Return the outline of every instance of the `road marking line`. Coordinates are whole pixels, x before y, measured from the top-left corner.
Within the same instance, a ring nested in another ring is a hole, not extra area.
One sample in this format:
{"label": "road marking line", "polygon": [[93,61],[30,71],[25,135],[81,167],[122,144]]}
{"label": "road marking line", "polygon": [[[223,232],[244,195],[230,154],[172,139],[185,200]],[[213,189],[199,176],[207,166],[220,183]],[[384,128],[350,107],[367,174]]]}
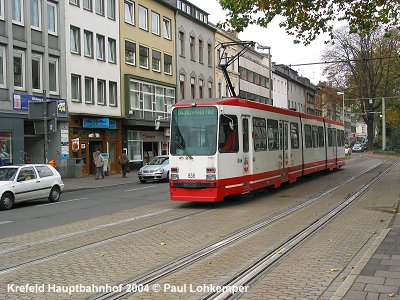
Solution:
{"label": "road marking line", "polygon": [[6,224],[14,222],[15,221],[2,221],[1,223],[0,221],[0,225]]}
{"label": "road marking line", "polygon": [[77,201],[80,200],[85,200],[89,198],[79,198],[77,199],[73,199],[57,202],[48,203],[39,205],[36,206],[44,206],[48,205],[59,204],[67,202]]}
{"label": "road marking line", "polygon": [[123,192],[128,192],[132,191],[145,189],[155,187],[157,186],[148,186],[146,187],[138,188],[134,189],[126,190]]}

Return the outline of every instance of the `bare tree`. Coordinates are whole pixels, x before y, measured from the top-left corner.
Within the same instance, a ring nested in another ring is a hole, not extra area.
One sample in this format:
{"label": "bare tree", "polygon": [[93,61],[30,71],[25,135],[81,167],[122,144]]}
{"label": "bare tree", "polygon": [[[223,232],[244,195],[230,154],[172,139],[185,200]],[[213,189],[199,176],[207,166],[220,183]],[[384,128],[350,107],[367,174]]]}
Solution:
{"label": "bare tree", "polygon": [[397,31],[387,34],[380,30],[373,31],[368,34],[351,34],[346,26],[335,31],[334,36],[334,44],[327,47],[323,54],[323,60],[331,62],[324,69],[324,73],[330,82],[340,90],[346,90],[346,98],[360,99],[355,103],[362,115],[362,116],[368,127],[369,150],[373,148],[374,128],[374,122],[375,114],[381,103],[378,97],[387,97],[393,94],[393,88],[391,82],[398,80],[399,62],[398,63],[399,36]]}

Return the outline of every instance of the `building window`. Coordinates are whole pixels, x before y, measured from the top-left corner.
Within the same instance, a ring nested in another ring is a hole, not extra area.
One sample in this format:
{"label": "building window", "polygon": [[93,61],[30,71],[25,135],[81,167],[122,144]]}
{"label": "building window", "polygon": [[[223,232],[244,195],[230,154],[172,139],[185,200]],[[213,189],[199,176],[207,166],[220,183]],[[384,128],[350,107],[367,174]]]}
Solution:
{"label": "building window", "polygon": [[11,0],[12,2],[12,19],[13,23],[20,24],[18,25],[23,25],[23,1],[21,0]]}
{"label": "building window", "polygon": [[163,34],[164,38],[165,38],[170,40],[171,38],[171,20],[167,18],[164,17],[163,19],[164,35]]}
{"label": "building window", "polygon": [[139,48],[139,65],[140,67],[148,69],[149,65],[149,48],[140,45]]}
{"label": "building window", "polygon": [[152,111],[153,109],[153,105],[152,107],[154,94],[153,89],[154,86],[150,84],[144,83],[142,84],[143,98],[143,109],[145,110]]}
{"label": "building window", "polygon": [[208,66],[210,66],[211,68],[212,64],[212,45],[210,44],[207,45],[208,59]]}
{"label": "building window", "polygon": [[100,105],[106,105],[106,82],[107,81],[98,79],[97,82],[97,103]]}
{"label": "building window", "polygon": [[181,100],[185,98],[185,75],[182,75],[181,73],[180,78],[179,87]]}
{"label": "building window", "polygon": [[[41,5],[40,0],[31,0],[31,27],[32,29],[41,30]],[[1,5],[4,5],[2,4],[1,3],[0,8],[1,10]],[[2,9],[1,13],[3,11]],[[3,4],[3,1],[1,1],[2,2]]]}
{"label": "building window", "polygon": [[160,15],[158,13],[154,12],[152,12],[152,33],[158,35],[160,35]]}
{"label": "building window", "polygon": [[104,56],[105,50],[105,37],[102,35],[97,34],[96,37],[96,43],[97,59],[100,60],[104,61],[105,59],[105,54]]}
{"label": "building window", "polygon": [[116,19],[116,15],[115,0],[107,0],[107,17],[110,19],[114,20]]}
{"label": "building window", "polygon": [[179,46],[180,56],[184,57],[185,55],[185,37],[184,32],[179,31],[178,35],[179,41]]}
{"label": "building window", "polygon": [[69,0],[69,3],[76,6],[79,6],[79,0]]}
{"label": "building window", "polygon": [[125,22],[130,24],[134,25],[134,3],[130,1],[126,1],[124,2],[125,16]]}
{"label": "building window", "polygon": [[92,0],[83,0],[83,8],[90,11],[93,11],[92,2]]}
{"label": "building window", "polygon": [[89,103],[92,104],[94,103],[93,98],[94,83],[94,79],[90,77],[85,77],[85,103]]}
{"label": "building window", "polygon": [[0,144],[2,145],[0,151],[1,149],[0,163],[3,163],[0,165],[10,165],[13,163],[12,138],[12,134],[8,132],[0,132]]}
{"label": "building window", "polygon": [[134,81],[130,81],[130,109],[140,109],[140,90],[139,83]]}
{"label": "building window", "polygon": [[0,19],[4,20],[4,0],[0,0]]}
{"label": "building window", "polygon": [[208,82],[208,94],[209,98],[212,98],[212,82]]}
{"label": "building window", "polygon": [[138,7],[139,13],[139,28],[140,28],[147,31],[148,29],[148,12],[147,8],[144,7],[139,5]]}
{"label": "building window", "polygon": [[201,40],[199,40],[199,63],[203,64],[203,41]]}
{"label": "building window", "polygon": [[222,84],[220,81],[218,84],[218,98],[222,98]]}
{"label": "building window", "polygon": [[5,77],[6,71],[6,65],[5,60],[6,56],[5,47],[0,46],[0,87],[6,87],[6,75]]}
{"label": "building window", "polygon": [[193,77],[190,78],[191,94],[191,98],[194,99],[195,99],[196,94],[195,93],[195,78]]}
{"label": "building window", "polygon": [[195,38],[192,36],[190,36],[190,56],[191,60],[195,60]]}
{"label": "building window", "polygon": [[125,41],[125,61],[126,63],[136,65],[136,44],[129,41]]}
{"label": "building window", "polygon": [[108,61],[111,63],[116,63],[116,40],[114,39],[108,38]]}
{"label": "building window", "polygon": [[53,3],[49,2],[47,3],[48,29],[48,33],[50,34],[57,35],[57,5]]}
{"label": "building window", "polygon": [[72,101],[81,102],[81,75],[71,74],[71,95]]}
{"label": "building window", "polygon": [[169,74],[167,75],[172,75],[172,56],[164,53],[164,73]]}
{"label": "building window", "polygon": [[129,130],[127,130],[127,137],[128,155],[129,159],[133,161],[142,161],[143,159],[142,153],[143,145],[142,136],[141,132]]}
{"label": "building window", "polygon": [[109,84],[109,105],[114,107],[118,106],[117,101],[117,83],[115,82],[110,81]]}
{"label": "building window", "polygon": [[161,72],[161,52],[156,50],[152,50],[152,70],[157,72]]}
{"label": "building window", "polygon": [[201,78],[199,81],[199,98],[203,98],[204,94],[203,96],[203,81]]}
{"label": "building window", "polygon": [[48,63],[49,67],[49,93],[52,94],[58,94],[58,59],[56,58],[49,57]]}
{"label": "building window", "polygon": [[14,50],[13,57],[13,61],[14,81],[14,88],[17,89],[24,89],[25,85],[24,86],[25,74],[25,55],[24,51]]}
{"label": "building window", "polygon": [[70,49],[71,53],[80,54],[80,29],[76,27],[72,26],[70,28]]}
{"label": "building window", "polygon": [[93,33],[85,30],[84,33],[84,56],[88,57],[93,58]]}
{"label": "building window", "polygon": [[31,62],[32,70],[32,89],[35,91],[37,91],[41,92],[42,90],[42,56],[40,55],[32,54]]}
{"label": "building window", "polygon": [[95,10],[97,14],[104,16],[104,0],[95,0]]}
{"label": "building window", "polygon": [[154,110],[158,112],[164,112],[165,108],[165,100],[164,89],[163,87],[155,86],[155,105]]}

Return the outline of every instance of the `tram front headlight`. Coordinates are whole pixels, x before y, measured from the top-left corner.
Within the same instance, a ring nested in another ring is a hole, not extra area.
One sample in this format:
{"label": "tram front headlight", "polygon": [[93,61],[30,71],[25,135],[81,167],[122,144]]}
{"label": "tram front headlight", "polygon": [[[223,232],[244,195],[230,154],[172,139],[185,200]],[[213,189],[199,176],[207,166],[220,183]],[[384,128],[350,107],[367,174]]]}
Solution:
{"label": "tram front headlight", "polygon": [[179,175],[174,173],[173,172],[170,176],[171,180],[178,180],[179,179]]}

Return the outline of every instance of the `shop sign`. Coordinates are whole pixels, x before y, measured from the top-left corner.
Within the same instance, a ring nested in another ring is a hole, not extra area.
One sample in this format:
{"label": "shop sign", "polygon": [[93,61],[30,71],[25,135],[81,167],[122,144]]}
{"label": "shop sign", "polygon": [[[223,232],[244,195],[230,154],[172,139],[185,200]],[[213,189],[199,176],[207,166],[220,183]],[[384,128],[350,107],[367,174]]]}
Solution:
{"label": "shop sign", "polygon": [[116,120],[111,120],[108,118],[83,118],[83,128],[91,128],[110,129],[117,129],[117,124]]}
{"label": "shop sign", "polygon": [[[13,97],[13,109],[15,110],[28,111],[29,107],[29,102],[39,102],[43,101],[43,97],[42,96],[38,96],[21,94],[15,94],[14,92]],[[46,99],[50,101],[57,101],[57,116],[60,117],[68,117],[66,100],[64,99],[47,97]]]}
{"label": "shop sign", "polygon": [[79,138],[75,138],[77,139],[72,139],[72,151],[76,152],[80,149]]}

